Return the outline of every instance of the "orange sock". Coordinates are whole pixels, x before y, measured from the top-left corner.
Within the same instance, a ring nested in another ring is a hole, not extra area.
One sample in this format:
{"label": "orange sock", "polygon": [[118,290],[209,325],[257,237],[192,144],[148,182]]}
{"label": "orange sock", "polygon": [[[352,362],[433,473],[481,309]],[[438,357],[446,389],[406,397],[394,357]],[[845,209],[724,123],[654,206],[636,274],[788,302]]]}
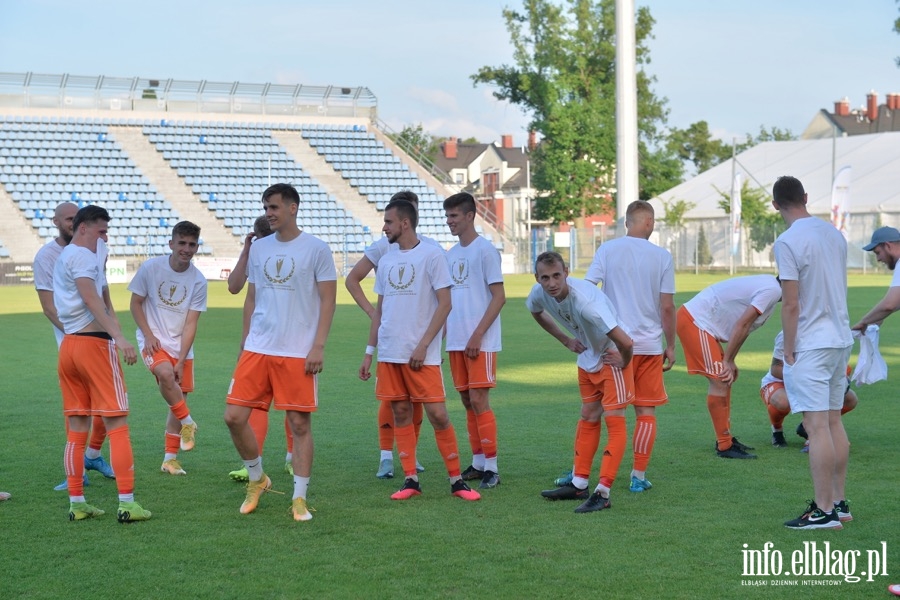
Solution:
{"label": "orange sock", "polygon": [[[286,414],[285,413],[284,426],[285,433],[286,439],[286,449],[288,453],[293,454],[293,447],[294,439],[292,430]],[[262,454],[261,445],[260,447],[260,457]]]}
{"label": "orange sock", "polygon": [[779,430],[783,428],[783,422],[786,415],[791,411],[781,411],[771,404],[770,403],[767,407],[769,417],[771,423],[774,428]]}
{"label": "orange sock", "polygon": [[92,426],[90,438],[88,445],[88,447],[94,450],[100,451],[106,436],[106,427],[102,417],[94,416],[92,419]]}
{"label": "orange sock", "polygon": [[851,407],[848,407],[845,405],[846,406],[842,407],[840,414],[843,415],[849,412],[855,408],[855,405]]}
{"label": "orange sock", "polygon": [[589,479],[592,465],[599,443],[601,432],[601,422],[589,422],[580,418],[576,430],[574,465],[574,475],[581,478]]}
{"label": "orange sock", "polygon": [[448,428],[439,431],[435,430],[435,437],[438,449],[442,457],[449,476],[452,478],[460,475],[460,460],[458,450],[457,439],[452,423]]}
{"label": "orange sock", "polygon": [[466,410],[466,422],[468,438],[473,455],[480,454],[484,454],[481,443],[481,437],[479,432],[478,419],[473,409],[470,408]]}
{"label": "orange sock", "polygon": [[604,418],[607,429],[608,440],[601,459],[599,483],[611,489],[626,449],[627,443],[627,434],[626,419],[624,415],[608,416]]}
{"label": "orange sock", "polygon": [[70,497],[77,496],[83,496],[84,452],[88,437],[88,432],[74,432],[70,430],[67,433],[67,441],[64,454],[64,467],[68,485],[68,489]]}
{"label": "orange sock", "polygon": [[402,427],[395,427],[394,431],[398,454],[406,477],[415,476],[417,472],[416,467],[416,438],[414,426],[412,424]]}
{"label": "orange sock", "polygon": [[727,450],[732,446],[729,424],[730,414],[728,398],[725,396],[719,396],[707,395],[707,401],[708,409],[713,425],[717,441],[717,449],[721,451]]}
{"label": "orange sock", "polygon": [[165,454],[170,454],[177,455],[180,449],[180,443],[181,439],[180,434],[176,434],[167,432],[165,434]]}
{"label": "orange sock", "polygon": [[124,425],[108,432],[110,444],[110,458],[116,477],[116,482],[119,494],[132,494],[134,490],[134,461],[128,425]]}
{"label": "orange sock", "polygon": [[379,448],[383,451],[392,452],[394,443],[394,419],[390,401],[383,401],[379,403],[377,418],[378,428]]}
{"label": "orange sock", "polygon": [[181,400],[181,401],[170,407],[170,409],[174,416],[180,421],[188,417],[190,413],[185,400]]}
{"label": "orange sock", "polygon": [[268,428],[268,411],[257,409],[252,409],[248,422],[256,438],[259,450],[259,456],[263,456],[263,450]]}
{"label": "orange sock", "polygon": [[415,432],[416,441],[418,442],[423,421],[424,417],[424,409],[423,404],[419,402],[414,402],[416,403],[412,403],[413,411],[413,424]]}
{"label": "orange sock", "polygon": [[655,415],[641,415],[636,418],[635,427],[633,437],[633,469],[637,471],[646,471],[649,463],[657,432],[657,425]]}
{"label": "orange sock", "polygon": [[486,458],[493,458],[497,456],[497,430],[495,416],[492,410],[489,410],[476,416],[478,434],[480,439],[480,449],[483,448],[483,452]]}

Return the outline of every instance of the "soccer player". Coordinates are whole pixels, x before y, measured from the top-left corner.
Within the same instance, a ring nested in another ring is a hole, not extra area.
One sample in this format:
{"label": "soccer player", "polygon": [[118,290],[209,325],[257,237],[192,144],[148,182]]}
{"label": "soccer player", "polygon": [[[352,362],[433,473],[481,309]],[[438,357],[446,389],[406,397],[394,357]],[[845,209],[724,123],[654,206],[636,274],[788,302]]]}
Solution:
{"label": "soccer player", "polygon": [[[585,500],[574,512],[585,513],[611,508],[610,493],[627,444],[625,409],[635,398],[632,366],[633,341],[619,325],[615,309],[607,297],[593,284],[570,277],[564,261],[556,252],[545,252],[538,256],[535,265],[536,282],[525,303],[539,325],[567,348],[577,354],[578,380],[582,402],[581,417],[576,428],[573,476],[571,482],[564,482],[556,489],[543,491],[542,496],[551,500]],[[587,490],[593,459],[599,445],[602,416],[607,426],[608,440],[601,459],[599,482],[592,494]],[[562,324],[573,337],[569,337],[556,323]]]}
{"label": "soccer player", "polygon": [[[254,223],[253,232],[246,236],[242,250],[237,262],[228,277],[228,289],[230,293],[236,295],[242,291],[247,280],[247,264],[249,257],[249,250],[254,240],[261,239],[273,234],[265,215],[257,218]],[[248,422],[256,437],[260,455],[262,455],[268,428],[268,410],[254,409],[251,414]],[[284,423],[287,449],[284,470],[293,478],[292,456],[293,448],[293,437],[287,416],[285,416]],[[229,476],[232,480],[245,482],[249,481],[247,468],[242,465],[239,469],[229,472]]]}
{"label": "soccer player", "polygon": [[248,263],[248,290],[245,302],[242,351],[227,393],[225,417],[234,445],[248,470],[249,480],[245,499],[240,508],[242,514],[252,513],[257,507],[261,494],[271,488],[271,481],[264,471],[258,444],[248,421],[253,409],[268,410],[274,396],[275,409],[286,410],[294,441],[292,461],[294,473],[294,488],[291,510],[295,521],[307,521],[313,518],[307,506],[307,494],[313,460],[314,445],[310,419],[318,406],[317,379],[324,366],[324,350],[334,315],[336,300],[336,271],[330,248],[325,242],[299,229],[297,219],[300,200],[297,190],[291,185],[280,183],[271,186],[263,192],[262,201],[266,216],[274,235],[258,240],[251,245]]}
{"label": "soccer player", "polygon": [[811,216],[807,209],[807,195],[800,181],[792,176],[779,177],[773,187],[773,204],[789,228],[777,238],[773,248],[783,288],[782,327],[784,334],[784,381],[792,412],[802,412],[804,427],[810,440],[809,459],[815,498],[798,518],[784,522],[786,527],[794,529],[842,529],[841,518],[847,519],[850,515],[845,493],[845,484],[849,454],[849,441],[841,419],[847,366],[852,344],[847,303],[847,244],[842,234],[828,222]]}
{"label": "soccer player", "polygon": [[[783,331],[776,335],[771,365],[768,372],[761,380],[760,396],[767,409],[772,428],[772,445],[776,447],[788,447],[783,431],[783,420],[790,412],[790,406],[783,380],[784,351],[783,338]],[[841,413],[842,415],[854,409],[858,403],[858,398],[855,392],[850,387],[850,369],[848,365],[846,385]],[[808,452],[808,436],[801,421],[797,428],[797,434],[806,440],[801,452]]]}
{"label": "soccer player", "polygon": [[495,247],[475,230],[476,205],[473,195],[463,192],[448,197],[443,203],[447,224],[451,232],[459,241],[447,254],[452,281],[451,294],[452,308],[447,320],[445,347],[448,353],[453,380],[466,411],[468,436],[473,456],[471,465],[460,474],[464,480],[481,479],[479,489],[495,488],[500,482],[497,461],[497,429],[495,417],[489,402],[489,391],[496,386],[496,357],[501,348],[501,325],[499,314],[506,300],[499,253]]}
{"label": "soccer player", "polygon": [[165,429],[164,454],[161,471],[174,475],[186,475],[177,458],[179,449],[189,451],[194,448],[197,425],[191,416],[187,403],[187,395],[194,390],[193,347],[200,315],[207,308],[207,283],[205,277],[191,262],[199,247],[200,227],[188,221],[181,221],[174,226],[169,246],[172,251],[170,255],[151,258],[141,265],[128,287],[132,294],[130,308],[137,327],[137,339],[144,362],[156,379],[161,394],[169,408]]}
{"label": "soccer player", "polygon": [[875,253],[878,262],[885,264],[889,270],[894,272],[890,286],[882,300],[854,325],[850,328],[864,334],[869,324],[880,324],[889,316],[900,309],[900,270],[895,269],[900,255],[900,231],[892,227],[882,227],[873,232],[871,242],[862,249]]}
{"label": "soccer player", "polygon": [[[61,323],[57,315],[53,297],[53,272],[54,266],[63,249],[71,242],[73,235],[73,222],[79,207],[72,203],[67,202],[57,205],[52,220],[58,231],[57,237],[42,247],[35,256],[33,268],[35,286],[43,312],[53,326],[58,348],[61,344],[64,336]],[[84,465],[85,470],[96,470],[109,479],[116,478],[113,469],[104,459],[101,454],[102,445],[106,437],[106,430],[101,416],[94,416],[92,420],[92,434],[85,452]],[[68,487],[67,478],[61,483],[54,487],[54,491],[65,491]],[[104,301],[110,307],[108,288],[104,283],[103,294]],[[88,484],[86,472],[83,479],[84,486]],[[105,270],[103,276],[105,282]]]}
{"label": "soccer player", "polygon": [[115,470],[119,499],[117,517],[120,522],[144,521],[150,518],[152,514],[134,501],[134,469],[132,449],[127,421],[128,399],[117,351],[121,352],[127,365],[133,365],[137,359],[135,348],[126,339],[117,320],[108,311],[102,295],[104,281],[102,263],[97,254],[100,241],[106,242],[110,216],[103,207],[88,205],[78,211],[73,222],[73,239],[60,255],[54,267],[53,293],[56,312],[65,334],[60,348],[58,371],[63,400],[64,413],[68,420],[67,444],[64,458],[70,499],[69,520],[81,520],[102,515],[104,511],[88,504],[83,494],[83,461],[76,458],[82,455],[87,441],[91,415],[103,416],[110,442],[111,461]]}
{"label": "soccer player", "polygon": [[[389,242],[387,237],[383,236],[366,248],[364,255],[354,266],[345,278],[345,286],[353,299],[371,320],[375,309],[362,290],[361,282],[372,270],[377,268],[379,262],[386,253],[398,250],[397,244]],[[395,427],[390,403],[380,403],[377,416],[380,452],[379,467],[375,475],[380,479],[393,479],[393,452]],[[402,190],[391,197],[390,201],[405,200],[418,209],[418,195],[409,190]],[[422,404],[416,403],[413,406],[413,421],[417,439],[424,418]],[[434,239],[417,233],[417,239],[441,249],[440,244]],[[425,470],[421,464],[417,463],[417,473]]]}
{"label": "soccer player", "polygon": [[585,277],[586,281],[594,284],[601,283],[603,291],[615,308],[622,327],[633,340],[634,346],[631,366],[634,374],[635,399],[632,403],[636,416],[632,445],[633,449],[633,469],[631,475],[630,492],[640,493],[653,487],[645,475],[657,434],[656,407],[665,404],[668,399],[662,375],[671,368],[675,361],[675,343],[674,268],[671,253],[648,241],[655,224],[654,209],[650,203],[638,199],[627,206],[625,221],[627,236],[603,243],[598,249]]}
{"label": "soccer player", "polygon": [[406,500],[422,493],[416,466],[416,451],[417,439],[413,424],[413,404],[424,403],[424,411],[433,427],[438,448],[449,475],[452,495],[471,501],[480,499],[480,494],[470,488],[461,477],[456,434],[447,412],[441,369],[440,334],[451,309],[450,273],[443,251],[433,245],[421,242],[416,235],[417,213],[415,206],[404,200],[393,200],[385,207],[383,231],[390,242],[399,244],[399,251],[386,253],[379,261],[374,291],[378,294],[378,303],[372,318],[367,348],[359,372],[360,379],[368,381],[375,347],[378,351],[375,395],[381,403],[390,403],[394,416],[396,444],[405,476],[404,486],[390,497],[395,500]]}
{"label": "soccer player", "polygon": [[[768,321],[782,295],[778,278],[769,274],[732,278],[718,282],[704,289],[680,308],[677,313],[677,334],[684,350],[688,373],[702,375],[708,379],[707,405],[716,436],[716,455],[722,458],[737,459],[755,459],[756,455],[749,453],[752,448],[741,443],[731,434],[730,414],[731,402],[731,386],[738,376],[736,357],[748,335]],[[727,342],[727,348],[723,350],[721,342]]]}

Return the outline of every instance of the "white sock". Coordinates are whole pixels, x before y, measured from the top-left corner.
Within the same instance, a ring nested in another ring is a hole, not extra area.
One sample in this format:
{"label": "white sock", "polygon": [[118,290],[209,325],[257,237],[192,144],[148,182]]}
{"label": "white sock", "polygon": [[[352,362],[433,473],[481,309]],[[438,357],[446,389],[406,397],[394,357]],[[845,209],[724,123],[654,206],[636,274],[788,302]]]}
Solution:
{"label": "white sock", "polygon": [[300,498],[306,499],[310,478],[308,477],[303,477],[296,475],[294,477],[294,490],[293,499]]}
{"label": "white sock", "polygon": [[263,475],[262,460],[261,456],[255,459],[242,461],[248,470],[248,477],[250,481],[257,481],[261,479]]}
{"label": "white sock", "polygon": [[180,420],[181,425],[190,425],[195,424],[195,423],[190,415],[189,415],[185,418]]}
{"label": "white sock", "polygon": [[165,453],[164,456],[164,462],[170,460],[177,458],[177,454],[173,453]]}
{"label": "white sock", "polygon": [[119,501],[122,502],[134,502],[134,495],[135,494],[132,493],[128,494],[119,494]]}
{"label": "white sock", "polygon": [[391,450],[381,450],[380,453],[380,460],[389,460],[393,461],[393,451]]}
{"label": "white sock", "polygon": [[287,452],[285,457],[285,461],[286,463],[290,463],[292,460],[292,453],[288,452]]}
{"label": "white sock", "polygon": [[610,488],[607,487],[601,484],[598,484],[595,489],[595,492],[600,492],[600,495],[605,498],[608,498],[610,494]]}
{"label": "white sock", "polygon": [[481,471],[485,470],[485,463],[486,459],[484,454],[483,453],[479,454],[474,454],[472,460],[472,466],[476,469]]}
{"label": "white sock", "polygon": [[581,489],[586,489],[589,483],[589,479],[573,476],[572,483],[576,488]]}
{"label": "white sock", "polygon": [[636,478],[640,480],[644,480],[645,478],[645,471],[642,471],[632,470],[631,476]]}
{"label": "white sock", "polygon": [[81,496],[70,496],[70,501],[71,503],[75,503],[86,502],[85,498],[82,494]]}
{"label": "white sock", "polygon": [[484,460],[484,467],[480,470],[486,471],[490,471],[496,473],[498,473],[497,461],[497,457],[495,455],[493,458],[489,458],[485,457]]}
{"label": "white sock", "polygon": [[100,449],[95,449],[88,447],[85,451],[85,457],[92,460],[100,457],[101,453]]}

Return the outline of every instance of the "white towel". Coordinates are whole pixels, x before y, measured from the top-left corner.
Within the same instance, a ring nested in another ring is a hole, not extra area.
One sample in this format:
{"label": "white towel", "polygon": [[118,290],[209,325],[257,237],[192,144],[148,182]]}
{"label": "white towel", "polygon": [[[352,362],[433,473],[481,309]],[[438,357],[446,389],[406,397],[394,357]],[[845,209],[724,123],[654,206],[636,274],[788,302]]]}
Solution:
{"label": "white towel", "polygon": [[867,327],[865,335],[861,335],[859,331],[853,331],[853,337],[860,339],[860,351],[856,367],[850,380],[858,385],[870,384],[887,379],[887,366],[879,350],[879,326],[872,324]]}

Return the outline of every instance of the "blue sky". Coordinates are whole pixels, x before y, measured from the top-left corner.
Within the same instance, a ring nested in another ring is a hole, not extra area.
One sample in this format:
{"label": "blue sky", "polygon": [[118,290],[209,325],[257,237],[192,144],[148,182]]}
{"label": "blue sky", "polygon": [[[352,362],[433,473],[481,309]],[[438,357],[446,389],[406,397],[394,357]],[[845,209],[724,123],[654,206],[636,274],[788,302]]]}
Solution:
{"label": "blue sky", "polygon": [[[4,24],[0,45],[0,71],[232,81],[368,86],[379,98],[379,116],[395,129],[421,122],[429,132],[494,141],[503,133],[513,133],[516,145],[525,143],[528,118],[516,107],[495,101],[488,87],[473,88],[469,76],[482,66],[509,63],[511,52],[501,13],[503,6],[521,6],[520,0],[456,0],[450,3],[425,0],[340,0],[320,1],[298,0],[158,0],[152,3],[102,0],[4,0],[0,15]],[[864,0],[854,3],[832,0],[635,0],[649,7],[656,21],[648,71],[656,76],[655,93],[668,99],[669,125],[683,127],[703,118],[723,140],[758,130],[760,125],[782,127],[800,134],[819,108],[833,108],[833,102],[847,95],[853,108],[864,104],[866,93],[874,88],[882,102],[887,92],[900,93],[900,72],[893,59],[900,54],[900,37],[891,30],[899,9],[895,0]]]}

